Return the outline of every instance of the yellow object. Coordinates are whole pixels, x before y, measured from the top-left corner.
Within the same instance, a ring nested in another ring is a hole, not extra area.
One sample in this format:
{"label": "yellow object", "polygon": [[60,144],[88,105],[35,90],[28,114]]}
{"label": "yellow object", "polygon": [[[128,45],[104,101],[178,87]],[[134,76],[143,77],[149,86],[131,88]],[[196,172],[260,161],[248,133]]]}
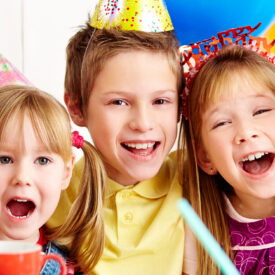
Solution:
{"label": "yellow object", "polygon": [[[275,21],[270,27],[263,35],[263,37],[266,37],[269,41],[273,41],[275,38]],[[275,48],[274,46],[271,50],[271,52],[275,54]]]}
{"label": "yellow object", "polygon": [[93,16],[90,22],[90,25],[95,28],[100,29],[104,28],[109,29],[114,27],[118,27],[124,30],[133,30],[149,32],[160,32],[173,30],[173,26],[167,9],[165,4],[163,0],[100,0],[98,4],[95,9]]}
{"label": "yellow object", "polygon": [[[176,173],[176,164],[174,158],[170,155],[166,160],[159,172],[153,179],[141,182],[134,186],[122,186],[108,178],[106,185],[106,197],[104,211],[105,231],[106,238],[104,252],[101,259],[95,267],[94,274],[107,275],[105,274],[120,275],[133,275],[148,274],[152,275],[165,274],[182,274],[183,255],[184,247],[184,230],[183,221],[177,208],[176,204],[182,195],[182,188],[179,183]],[[60,224],[69,208],[76,194],[83,165],[82,159],[76,166],[75,171],[70,186],[63,194],[57,210],[49,223],[51,226]]]}

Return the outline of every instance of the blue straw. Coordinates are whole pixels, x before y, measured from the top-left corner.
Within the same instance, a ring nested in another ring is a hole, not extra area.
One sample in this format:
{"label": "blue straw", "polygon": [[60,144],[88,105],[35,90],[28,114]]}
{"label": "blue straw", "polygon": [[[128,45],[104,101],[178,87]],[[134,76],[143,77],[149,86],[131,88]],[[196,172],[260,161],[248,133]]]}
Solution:
{"label": "blue straw", "polygon": [[178,207],[183,217],[195,235],[201,243],[208,253],[213,259],[224,275],[240,275],[240,274],[230,259],[206,227],[202,221],[195,212],[186,199],[182,199],[178,201]]}

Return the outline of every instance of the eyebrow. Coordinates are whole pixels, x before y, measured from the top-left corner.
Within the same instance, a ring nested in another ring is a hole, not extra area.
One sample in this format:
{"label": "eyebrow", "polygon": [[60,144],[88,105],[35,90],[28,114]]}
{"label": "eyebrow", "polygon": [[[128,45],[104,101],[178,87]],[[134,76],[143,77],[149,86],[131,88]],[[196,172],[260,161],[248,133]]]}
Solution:
{"label": "eyebrow", "polygon": [[[108,95],[113,95],[128,94],[132,94],[132,92],[124,90],[112,91],[112,90],[110,91],[106,91],[103,93],[101,94]],[[157,90],[152,92],[153,94],[164,93],[177,93],[177,90],[173,89],[166,88],[168,89]]]}
{"label": "eyebrow", "polygon": [[[0,150],[5,151],[13,151],[15,149],[14,145],[5,143],[0,141]],[[43,144],[44,145],[34,148],[34,152],[39,154],[39,153],[43,154],[41,153],[51,153],[51,151]]]}
{"label": "eyebrow", "polygon": [[[270,98],[266,95],[262,93],[257,93],[259,94],[255,94],[248,96],[248,99],[253,99],[253,98],[257,99],[261,98],[265,99],[265,98],[269,99],[273,99],[270,97]],[[217,111],[221,108],[218,106],[212,110],[209,114],[214,114],[212,113],[219,112]]]}

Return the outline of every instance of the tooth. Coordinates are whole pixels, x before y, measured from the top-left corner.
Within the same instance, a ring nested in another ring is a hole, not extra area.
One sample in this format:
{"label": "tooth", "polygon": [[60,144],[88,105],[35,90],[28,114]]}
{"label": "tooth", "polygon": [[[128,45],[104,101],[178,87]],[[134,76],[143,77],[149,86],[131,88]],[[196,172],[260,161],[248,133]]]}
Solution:
{"label": "tooth", "polygon": [[134,148],[136,146],[134,144],[126,143],[125,144],[126,146]]}
{"label": "tooth", "polygon": [[248,156],[248,160],[251,161],[255,160],[255,156],[251,154],[251,155]]}
{"label": "tooth", "polygon": [[154,143],[139,143],[141,144],[137,143],[138,144],[125,143],[125,145],[132,148],[141,149],[145,149],[150,148],[154,146]]}
{"label": "tooth", "polygon": [[264,154],[265,153],[259,152],[255,154],[255,158],[257,159],[261,158]]}
{"label": "tooth", "polygon": [[27,200],[19,199],[15,199],[15,201],[22,202],[27,202]]}

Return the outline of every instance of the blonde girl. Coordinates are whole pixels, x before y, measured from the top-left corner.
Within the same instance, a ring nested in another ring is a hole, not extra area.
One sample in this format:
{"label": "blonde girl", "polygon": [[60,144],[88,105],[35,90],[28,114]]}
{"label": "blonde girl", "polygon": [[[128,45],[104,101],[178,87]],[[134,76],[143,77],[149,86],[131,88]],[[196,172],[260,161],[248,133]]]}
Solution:
{"label": "blonde girl", "polygon": [[[76,264],[76,269],[88,273],[98,260],[102,252],[104,244],[104,234],[102,210],[104,171],[102,163],[94,147],[75,133],[71,136],[71,128],[69,116],[65,109],[58,101],[48,94],[32,87],[15,85],[0,88],[0,177],[1,181],[0,194],[1,200],[0,239],[24,240],[41,243],[44,252],[51,253],[53,248],[55,253],[60,253],[64,258],[68,257]],[[79,194],[64,224],[58,228],[49,230],[44,225],[53,213],[58,203],[61,191],[68,187],[74,162],[74,157],[72,151],[72,143],[83,150],[85,158],[85,165]],[[41,270],[42,274],[54,274],[55,266],[48,266]],[[68,247],[69,254],[64,253],[60,247]],[[85,251],[81,248],[85,242]],[[68,270],[68,274],[75,273]]]}
{"label": "blonde girl", "polygon": [[[187,80],[189,91],[184,108],[185,118],[182,122],[181,129],[181,146],[187,150],[187,156],[181,158],[180,167],[187,163],[186,171],[181,171],[185,189],[184,193],[190,200],[191,204],[226,252],[232,259],[242,274],[262,274],[263,270],[272,274],[273,264],[272,257],[275,247],[274,239],[261,242],[264,238],[258,229],[263,223],[269,225],[264,228],[266,234],[275,230],[275,184],[274,180],[275,172],[274,164],[275,160],[275,134],[274,130],[275,112],[275,72],[274,59],[263,56],[255,51],[239,45],[225,45],[211,57],[207,59],[195,74],[192,82]],[[187,245],[185,257],[186,273],[193,274],[220,274],[219,269],[199,244],[197,250]],[[192,270],[186,266],[195,261],[195,269]],[[248,229],[255,227],[256,233]],[[187,241],[191,239],[186,236]]]}

